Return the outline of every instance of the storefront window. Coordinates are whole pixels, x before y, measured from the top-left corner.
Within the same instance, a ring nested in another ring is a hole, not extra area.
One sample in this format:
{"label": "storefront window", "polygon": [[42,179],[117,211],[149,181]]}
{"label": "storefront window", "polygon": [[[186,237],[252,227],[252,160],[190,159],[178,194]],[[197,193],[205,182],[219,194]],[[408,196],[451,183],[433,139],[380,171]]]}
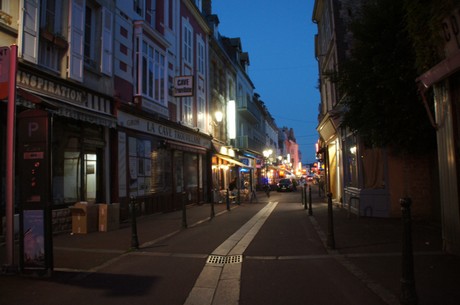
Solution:
{"label": "storefront window", "polygon": [[[83,166],[79,166],[82,160],[79,152],[64,152],[64,167],[63,186],[64,198],[66,202],[75,202],[81,199],[90,202],[96,202],[97,188],[97,154],[84,154],[83,162]],[[83,196],[79,195],[82,191]],[[82,175],[82,179],[78,176]]]}
{"label": "storefront window", "polygon": [[198,177],[199,173],[202,169],[198,167],[198,158],[197,154],[188,153],[184,153],[184,163],[186,170],[185,181],[186,185],[185,186],[187,190],[196,189],[198,185]]}
{"label": "storefront window", "polygon": [[52,198],[54,205],[68,205],[80,201],[85,201],[95,203],[100,202],[103,197],[102,177],[103,151],[104,144],[103,137],[103,128],[95,127],[78,121],[72,122],[68,120],[64,123],[61,119],[56,119],[53,131],[53,146],[52,187],[53,189]]}
{"label": "storefront window", "polygon": [[345,153],[345,158],[346,156],[345,163],[345,186],[352,187],[358,187],[358,159],[357,155],[358,153],[356,137],[353,135],[351,135],[346,138]]}
{"label": "storefront window", "polygon": [[171,153],[168,149],[161,148],[151,152],[152,178],[151,191],[152,193],[163,192],[172,192],[172,187],[171,182],[172,180]]}
{"label": "storefront window", "polygon": [[129,145],[129,159],[130,191],[131,195],[135,195],[140,196],[144,195],[151,190],[152,171],[151,148],[151,142],[148,140],[137,139],[132,137],[130,137],[128,141]]}
{"label": "storefront window", "polygon": [[183,152],[181,151],[174,151],[174,174],[175,188],[175,192],[178,193],[183,191],[184,184],[183,183],[184,178],[183,175]]}

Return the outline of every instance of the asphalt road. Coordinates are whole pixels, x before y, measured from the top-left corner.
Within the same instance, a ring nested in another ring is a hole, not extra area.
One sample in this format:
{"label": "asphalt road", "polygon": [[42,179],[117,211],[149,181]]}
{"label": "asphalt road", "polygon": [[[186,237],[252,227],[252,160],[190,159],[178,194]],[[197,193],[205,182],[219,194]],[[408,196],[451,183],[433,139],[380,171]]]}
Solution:
{"label": "asphalt road", "polygon": [[[260,198],[258,203],[246,203],[209,221],[204,222],[154,243],[147,243],[139,250],[122,254],[116,249],[110,254],[111,259],[89,272],[59,270],[51,278],[1,277],[0,296],[3,304],[40,304],[55,305],[92,304],[141,304],[170,305],[195,304],[204,305],[205,291],[199,287],[211,287],[205,292],[212,294],[213,304],[222,305],[232,304],[251,305],[292,305],[299,304],[326,305],[387,304],[346,268],[334,254],[327,251],[316,228],[301,204],[300,193],[272,193],[270,198]],[[241,262],[227,262],[213,266],[206,262],[210,254],[221,254],[228,255],[241,254]],[[198,298],[191,298],[191,290],[198,292]],[[218,274],[214,277],[205,270],[215,270]]]}

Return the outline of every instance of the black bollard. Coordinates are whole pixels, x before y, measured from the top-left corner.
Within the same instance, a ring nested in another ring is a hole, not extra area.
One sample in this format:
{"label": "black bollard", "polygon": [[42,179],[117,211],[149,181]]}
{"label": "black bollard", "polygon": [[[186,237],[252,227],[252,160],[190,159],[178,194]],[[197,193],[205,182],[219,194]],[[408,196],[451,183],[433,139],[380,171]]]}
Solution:
{"label": "black bollard", "polygon": [[229,193],[229,189],[227,189],[226,196],[226,202],[227,210],[230,211],[230,200]]}
{"label": "black bollard", "polygon": [[332,198],[332,193],[328,193],[327,195],[328,199],[328,224],[327,243],[327,247],[330,249],[335,249],[334,226],[333,228],[333,217]]}
{"label": "black bollard", "polygon": [[402,265],[401,288],[400,303],[403,305],[418,305],[418,300],[415,288],[414,268],[413,263],[412,235],[411,232],[411,213],[410,208],[412,203],[410,198],[401,198],[400,202],[402,214],[403,231],[402,244]]}
{"label": "black bollard", "polygon": [[[211,210],[210,219],[213,219],[215,216],[214,201],[215,200],[214,195],[211,201]],[[213,195],[217,194],[216,193],[215,189]]]}
{"label": "black bollard", "polygon": [[131,196],[130,207],[131,214],[132,218],[131,224],[132,230],[131,245],[131,249],[139,249],[139,243],[137,231],[137,222],[136,218],[137,210],[137,205],[135,196]]}
{"label": "black bollard", "polygon": [[306,185],[302,190],[304,201],[304,209],[306,210],[308,208],[307,199],[307,192]]}
{"label": "black bollard", "polygon": [[313,215],[312,210],[312,200],[311,185],[309,185],[309,209],[308,213],[311,217]]}
{"label": "black bollard", "polygon": [[187,223],[186,206],[187,195],[186,192],[183,192],[182,195],[182,228],[184,228],[184,229],[188,227]]}
{"label": "black bollard", "polygon": [[301,204],[304,205],[306,201],[305,200],[304,191],[305,185],[302,185],[301,190]]}

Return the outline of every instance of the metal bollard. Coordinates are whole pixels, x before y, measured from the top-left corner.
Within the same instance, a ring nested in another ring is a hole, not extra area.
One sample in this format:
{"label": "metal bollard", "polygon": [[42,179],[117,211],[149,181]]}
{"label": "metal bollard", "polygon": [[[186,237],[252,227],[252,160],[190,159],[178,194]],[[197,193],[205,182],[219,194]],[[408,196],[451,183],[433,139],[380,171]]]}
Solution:
{"label": "metal bollard", "polygon": [[187,223],[186,206],[186,200],[187,200],[186,196],[186,192],[183,192],[182,195],[182,228],[184,228],[184,229],[188,227]]}
{"label": "metal bollard", "polygon": [[216,192],[216,190],[214,190],[213,195],[213,197],[211,201],[211,210],[210,219],[213,219],[215,216],[214,202],[215,198],[214,199]]}
{"label": "metal bollard", "polygon": [[328,224],[327,243],[327,247],[330,249],[335,249],[334,226],[333,228],[333,217],[332,198],[332,193],[328,193],[327,195],[328,199]]}
{"label": "metal bollard", "polygon": [[305,185],[302,185],[301,190],[301,204],[303,205],[305,204],[304,191]]}
{"label": "metal bollard", "polygon": [[309,185],[309,209],[308,213],[311,217],[313,215],[312,208],[312,200],[311,185]]}
{"label": "metal bollard", "polygon": [[415,288],[414,270],[413,261],[412,236],[411,231],[411,213],[410,208],[412,203],[410,198],[401,198],[400,202],[402,214],[403,231],[402,250],[402,267],[401,286],[401,290],[400,301],[402,305],[418,305],[418,300]]}
{"label": "metal bollard", "polygon": [[304,199],[304,208],[306,211],[308,207],[307,200],[307,190],[306,186],[304,187],[303,187],[302,191],[303,195],[302,195]]}
{"label": "metal bollard", "polygon": [[229,189],[227,189],[226,196],[226,202],[227,210],[230,211],[230,202],[229,193]]}
{"label": "metal bollard", "polygon": [[139,249],[139,243],[137,231],[137,222],[136,218],[137,206],[136,198],[135,196],[131,196],[130,206],[130,210],[132,219],[131,224],[132,229],[131,244],[131,249]]}

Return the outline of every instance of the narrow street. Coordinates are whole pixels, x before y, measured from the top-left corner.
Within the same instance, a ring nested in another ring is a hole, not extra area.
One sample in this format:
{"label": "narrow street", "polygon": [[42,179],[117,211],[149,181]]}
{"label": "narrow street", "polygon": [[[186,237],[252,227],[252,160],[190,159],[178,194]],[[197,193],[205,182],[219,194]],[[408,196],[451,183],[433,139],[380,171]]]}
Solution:
{"label": "narrow street", "polygon": [[[129,245],[129,230],[122,229],[106,233],[94,233],[86,235],[59,235],[55,237],[55,271],[51,278],[42,278],[13,275],[0,277],[0,294],[5,304],[45,304],[49,305],[98,304],[157,304],[162,305],[203,304],[245,304],[250,305],[309,304],[322,305],[337,304],[350,305],[355,304],[398,305],[400,256],[396,250],[398,242],[386,242],[383,249],[377,235],[375,240],[352,244],[357,241],[350,236],[347,242],[340,232],[337,240],[341,251],[326,249],[324,238],[326,234],[324,222],[325,204],[313,187],[313,217],[302,206],[300,192],[286,193],[271,192],[270,199],[259,193],[258,203],[245,202],[240,205],[233,204],[229,212],[223,204],[217,205],[218,215],[211,220],[204,218],[200,221],[190,222],[188,228],[176,230],[169,223],[180,227],[180,212],[157,215],[139,219],[141,249],[134,251],[123,250],[123,244]],[[417,262],[431,258],[437,261],[452,258],[432,249],[419,250],[417,237],[415,243]],[[431,297],[439,298],[439,290],[426,291],[418,289],[424,295],[419,304],[433,304]],[[456,304],[448,302],[458,297],[458,292],[445,285],[445,301],[438,304]],[[202,215],[208,215],[209,204],[188,208],[189,218],[201,210]],[[418,283],[425,286],[424,277],[438,271],[432,263],[426,272],[419,266],[420,273],[424,275]],[[457,259],[449,262],[453,274],[444,273],[446,283],[460,266]],[[394,221],[385,220],[386,229],[382,233],[399,230]],[[347,221],[348,226],[354,223],[366,226],[366,219],[352,220]],[[162,237],[155,237],[154,231],[161,231]],[[343,209],[335,208],[335,213],[342,213]],[[431,247],[436,248],[437,244],[433,242]]]}

